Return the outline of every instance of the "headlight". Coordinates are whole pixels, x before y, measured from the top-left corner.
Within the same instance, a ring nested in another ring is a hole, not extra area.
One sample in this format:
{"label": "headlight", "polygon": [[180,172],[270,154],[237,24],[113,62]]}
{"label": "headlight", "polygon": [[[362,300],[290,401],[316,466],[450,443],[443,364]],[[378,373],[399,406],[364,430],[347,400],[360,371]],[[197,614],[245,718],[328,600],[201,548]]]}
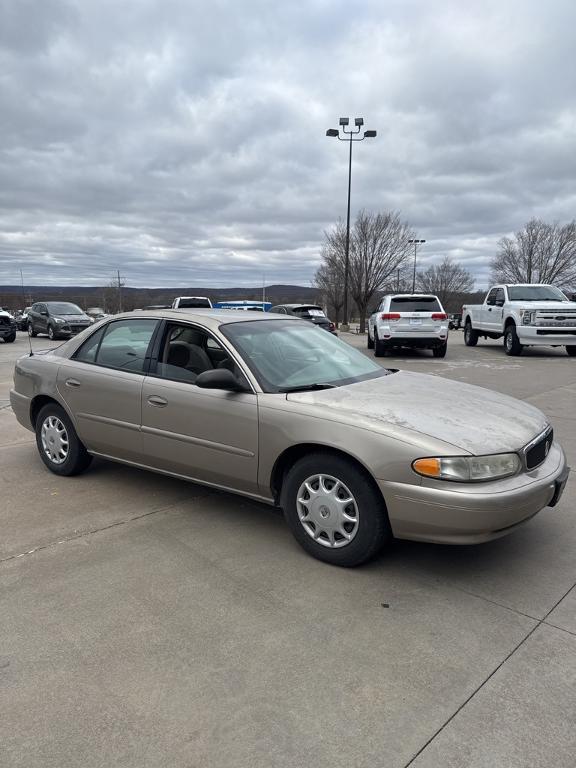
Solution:
{"label": "headlight", "polygon": [[67,322],[64,319],[60,318],[55,318],[55,322],[59,324],[64,324]]}
{"label": "headlight", "polygon": [[522,317],[522,325],[530,325],[534,324],[535,319],[536,315],[536,310],[522,310],[520,313]]}
{"label": "headlight", "polygon": [[480,482],[503,478],[516,474],[522,468],[519,456],[515,452],[497,455],[450,457],[439,457],[416,459],[411,466],[416,473],[426,477],[459,482]]}

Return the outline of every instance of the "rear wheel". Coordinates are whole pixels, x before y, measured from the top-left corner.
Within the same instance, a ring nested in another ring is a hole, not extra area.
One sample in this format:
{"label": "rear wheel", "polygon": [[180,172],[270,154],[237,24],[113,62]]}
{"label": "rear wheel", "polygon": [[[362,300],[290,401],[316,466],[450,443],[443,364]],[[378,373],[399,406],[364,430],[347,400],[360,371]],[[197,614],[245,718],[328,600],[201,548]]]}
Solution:
{"label": "rear wheel", "polygon": [[375,357],[383,357],[386,352],[386,347],[384,343],[379,339],[377,330],[375,327],[374,332],[374,343]]}
{"label": "rear wheel", "polygon": [[38,449],[43,462],[53,473],[63,476],[69,476],[80,474],[90,465],[92,458],[76,434],[73,424],[64,410],[55,403],[49,403],[41,409],[36,420],[36,440]]}
{"label": "rear wheel", "polygon": [[447,343],[444,344],[440,346],[433,347],[432,351],[435,358],[443,358],[446,356],[447,350]]}
{"label": "rear wheel", "polygon": [[294,464],[286,476],[282,491],[282,505],[286,520],[295,538],[305,550],[316,558],[334,565],[353,567],[371,559],[392,537],[385,505],[372,479],[346,458],[322,452],[307,455]]}
{"label": "rear wheel", "polygon": [[368,328],[367,335],[367,348],[370,349],[374,349],[374,340],[370,337],[370,333]]}
{"label": "rear wheel", "polygon": [[471,347],[476,346],[478,342],[479,335],[477,331],[473,329],[470,321],[468,320],[465,325],[464,336],[465,345]]}
{"label": "rear wheel", "polygon": [[511,324],[506,327],[503,342],[506,355],[511,356],[518,356],[522,354],[523,347],[518,338],[515,325]]}
{"label": "rear wheel", "polygon": [[576,356],[576,346],[572,345],[568,346],[566,346],[566,350],[568,355],[573,357]]}

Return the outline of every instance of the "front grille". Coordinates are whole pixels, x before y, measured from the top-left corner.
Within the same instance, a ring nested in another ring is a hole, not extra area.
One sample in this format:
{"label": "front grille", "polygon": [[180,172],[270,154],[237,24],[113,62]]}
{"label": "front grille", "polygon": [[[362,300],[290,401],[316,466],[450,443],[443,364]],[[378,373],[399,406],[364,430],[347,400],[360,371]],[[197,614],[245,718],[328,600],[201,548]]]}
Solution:
{"label": "front grille", "polygon": [[15,323],[9,318],[4,316],[0,316],[0,325],[9,326],[11,326]]}
{"label": "front grille", "polygon": [[79,333],[89,326],[85,325],[70,325],[69,327],[72,333]]}
{"label": "front grille", "polygon": [[525,456],[526,468],[529,470],[533,469],[540,465],[547,457],[553,443],[554,435],[553,429],[551,428],[535,442],[528,445],[525,451]]}
{"label": "front grille", "polygon": [[571,330],[566,330],[558,328],[554,330],[543,330],[537,329],[536,335],[543,336],[572,336],[576,335],[576,326]]}

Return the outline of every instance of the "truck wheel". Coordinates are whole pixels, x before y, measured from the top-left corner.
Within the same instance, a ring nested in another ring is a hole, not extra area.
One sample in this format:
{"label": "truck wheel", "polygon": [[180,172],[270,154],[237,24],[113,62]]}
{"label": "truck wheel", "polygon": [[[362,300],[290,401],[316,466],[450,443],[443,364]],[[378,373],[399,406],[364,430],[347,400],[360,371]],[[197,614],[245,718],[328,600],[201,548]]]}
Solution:
{"label": "truck wheel", "polygon": [[440,346],[437,346],[432,348],[433,356],[435,358],[443,358],[446,356],[447,350],[447,343],[444,344]]}
{"label": "truck wheel", "polygon": [[379,339],[378,334],[376,328],[374,330],[374,343],[375,357],[383,357],[386,352],[386,348],[382,341]]}
{"label": "truck wheel", "polygon": [[370,349],[374,349],[374,342],[370,335],[369,329],[368,328],[367,335],[367,348]]}
{"label": "truck wheel", "polygon": [[566,346],[566,350],[568,355],[572,357],[576,356],[576,346],[572,345],[568,346]]}
{"label": "truck wheel", "polygon": [[16,337],[16,333],[14,333],[4,338],[5,343],[12,343],[15,341]]}
{"label": "truck wheel", "polygon": [[464,337],[465,345],[471,347],[476,346],[478,342],[479,335],[477,331],[473,329],[470,320],[467,320],[465,326],[464,333]]}
{"label": "truck wheel", "polygon": [[523,347],[519,340],[516,332],[516,328],[514,324],[510,324],[505,328],[504,341],[504,349],[507,356],[517,356],[522,355]]}

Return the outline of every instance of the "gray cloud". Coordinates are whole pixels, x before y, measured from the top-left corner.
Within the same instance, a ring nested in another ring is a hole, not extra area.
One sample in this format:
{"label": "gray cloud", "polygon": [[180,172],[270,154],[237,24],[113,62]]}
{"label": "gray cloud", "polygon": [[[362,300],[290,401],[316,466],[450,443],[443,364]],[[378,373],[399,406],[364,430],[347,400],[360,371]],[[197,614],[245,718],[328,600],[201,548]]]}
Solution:
{"label": "gray cloud", "polygon": [[427,242],[421,252],[424,266],[449,253],[472,269],[480,286],[488,281],[488,262],[500,237],[522,226],[533,215],[565,221],[576,215],[576,70],[571,64],[576,7],[569,0],[486,2],[476,7],[453,0],[362,0],[352,6],[339,0],[310,0],[293,3],[169,0],[0,0],[0,283],[16,283],[21,266],[29,283],[103,284],[119,266],[130,285],[242,285],[266,281],[308,283],[317,265],[323,230],[346,212],[346,146],[324,136],[340,115],[362,115],[379,138],[354,147],[353,209],[397,209]]}

